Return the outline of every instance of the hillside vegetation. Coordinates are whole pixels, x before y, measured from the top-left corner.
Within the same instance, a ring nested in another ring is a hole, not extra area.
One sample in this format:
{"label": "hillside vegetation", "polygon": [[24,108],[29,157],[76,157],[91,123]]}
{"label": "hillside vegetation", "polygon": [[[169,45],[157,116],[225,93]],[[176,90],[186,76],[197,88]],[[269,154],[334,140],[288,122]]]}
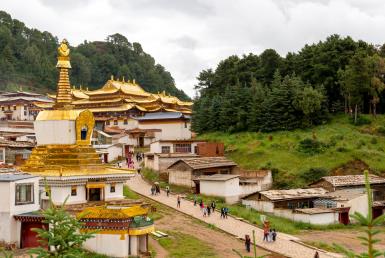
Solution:
{"label": "hillside vegetation", "polygon": [[[105,41],[97,41],[93,42],[85,41],[78,46],[71,46],[71,83],[79,87],[81,85],[85,88],[94,89],[102,86],[112,75],[119,78],[125,77],[125,80],[135,80],[146,90],[153,93],[165,91],[182,99],[188,99],[187,95],[181,90],[177,89],[170,73],[161,65],[156,63],[153,57],[144,51],[140,43],[136,42],[131,43],[123,35],[116,33],[107,37]],[[56,90],[57,73],[56,69],[58,38],[47,31],[42,32],[36,29],[26,27],[24,23],[11,17],[8,13],[0,10],[0,83],[1,89],[14,90],[21,86],[25,89],[42,92],[52,91]]]}
{"label": "hillside vegetation", "polygon": [[[291,131],[280,131],[268,133],[254,132],[244,132],[231,134],[221,132],[202,134],[198,138],[213,141],[224,141],[226,155],[239,164],[242,168],[249,169],[269,168],[273,170],[275,185],[278,188],[301,187],[323,176],[333,173],[335,169],[351,161],[360,160],[367,164],[375,173],[382,173],[385,169],[385,115],[379,116],[375,119],[368,115],[362,116],[360,121],[361,125],[357,126],[352,124],[351,117],[344,115],[334,116],[329,123],[317,126],[311,129],[299,129]],[[355,172],[360,173],[360,168]]]}

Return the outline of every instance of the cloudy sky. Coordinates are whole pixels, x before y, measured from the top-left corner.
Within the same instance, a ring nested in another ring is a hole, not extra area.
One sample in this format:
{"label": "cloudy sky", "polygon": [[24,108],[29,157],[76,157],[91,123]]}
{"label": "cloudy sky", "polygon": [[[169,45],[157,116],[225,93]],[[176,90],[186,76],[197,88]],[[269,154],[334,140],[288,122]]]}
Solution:
{"label": "cloudy sky", "polygon": [[213,67],[221,60],[232,54],[259,53],[267,48],[274,48],[283,56],[289,51],[297,51],[305,44],[325,39],[330,34],[350,35],[355,39],[361,39],[376,44],[385,43],[385,1],[380,0],[231,0],[32,0],[0,1],[0,9],[4,10],[30,27],[48,31],[61,38],[66,37],[73,46],[87,40],[103,40],[109,35],[117,32],[126,36],[130,42],[140,42],[146,52],[150,54],[172,74],[178,87],[183,89],[190,97],[194,95],[193,87],[196,82],[196,77],[202,69]]}

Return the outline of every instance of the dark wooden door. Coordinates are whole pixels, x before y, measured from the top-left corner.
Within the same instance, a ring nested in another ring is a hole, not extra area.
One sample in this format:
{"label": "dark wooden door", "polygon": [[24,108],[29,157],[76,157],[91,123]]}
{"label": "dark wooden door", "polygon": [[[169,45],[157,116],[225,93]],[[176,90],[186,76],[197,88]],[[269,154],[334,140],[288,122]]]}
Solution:
{"label": "dark wooden door", "polygon": [[339,221],[340,223],[345,225],[349,224],[349,212],[342,212],[340,213],[339,214]]}
{"label": "dark wooden door", "polygon": [[21,248],[29,248],[41,246],[41,245],[38,241],[37,233],[31,230],[34,228],[45,228],[46,224],[39,222],[22,222],[21,233]]}
{"label": "dark wooden door", "polygon": [[374,219],[382,215],[383,214],[383,210],[382,207],[380,208],[373,208],[372,215],[373,213],[373,219]]}

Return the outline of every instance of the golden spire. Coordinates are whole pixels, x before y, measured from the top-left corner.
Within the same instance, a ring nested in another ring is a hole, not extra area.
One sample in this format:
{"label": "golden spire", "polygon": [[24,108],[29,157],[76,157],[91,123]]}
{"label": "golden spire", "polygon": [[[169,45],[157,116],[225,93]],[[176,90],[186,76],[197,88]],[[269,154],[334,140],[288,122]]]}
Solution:
{"label": "golden spire", "polygon": [[58,61],[56,66],[59,70],[59,80],[57,85],[57,89],[56,102],[53,108],[60,109],[67,109],[71,108],[72,97],[68,71],[71,67],[69,54],[70,50],[67,45],[68,43],[66,39],[63,40],[58,48]]}

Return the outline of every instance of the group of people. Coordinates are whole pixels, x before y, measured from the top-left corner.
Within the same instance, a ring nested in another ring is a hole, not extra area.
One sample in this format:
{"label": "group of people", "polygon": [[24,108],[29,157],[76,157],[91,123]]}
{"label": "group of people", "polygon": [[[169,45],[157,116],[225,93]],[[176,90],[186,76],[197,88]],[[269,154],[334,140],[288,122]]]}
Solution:
{"label": "group of people", "polygon": [[266,219],[263,223],[263,229],[264,233],[263,237],[263,241],[270,242],[275,242],[276,240],[277,233],[275,229],[271,229],[270,226],[270,222],[267,220]]}
{"label": "group of people", "polygon": [[222,207],[221,210],[221,216],[220,217],[224,219],[227,219],[229,210],[227,207]]}
{"label": "group of people", "polygon": [[[212,200],[211,204],[207,204],[205,207],[203,200],[200,200],[199,206],[200,206],[202,212],[204,217],[209,216],[213,213],[214,213],[216,206],[215,202],[213,201]],[[194,202],[194,205],[196,205],[196,199]]]}
{"label": "group of people", "polygon": [[155,184],[151,186],[151,195],[156,195],[160,194],[160,188],[159,184]]}
{"label": "group of people", "polygon": [[138,152],[137,154],[136,152],[136,160],[139,164],[144,158],[144,153],[142,153]]}

